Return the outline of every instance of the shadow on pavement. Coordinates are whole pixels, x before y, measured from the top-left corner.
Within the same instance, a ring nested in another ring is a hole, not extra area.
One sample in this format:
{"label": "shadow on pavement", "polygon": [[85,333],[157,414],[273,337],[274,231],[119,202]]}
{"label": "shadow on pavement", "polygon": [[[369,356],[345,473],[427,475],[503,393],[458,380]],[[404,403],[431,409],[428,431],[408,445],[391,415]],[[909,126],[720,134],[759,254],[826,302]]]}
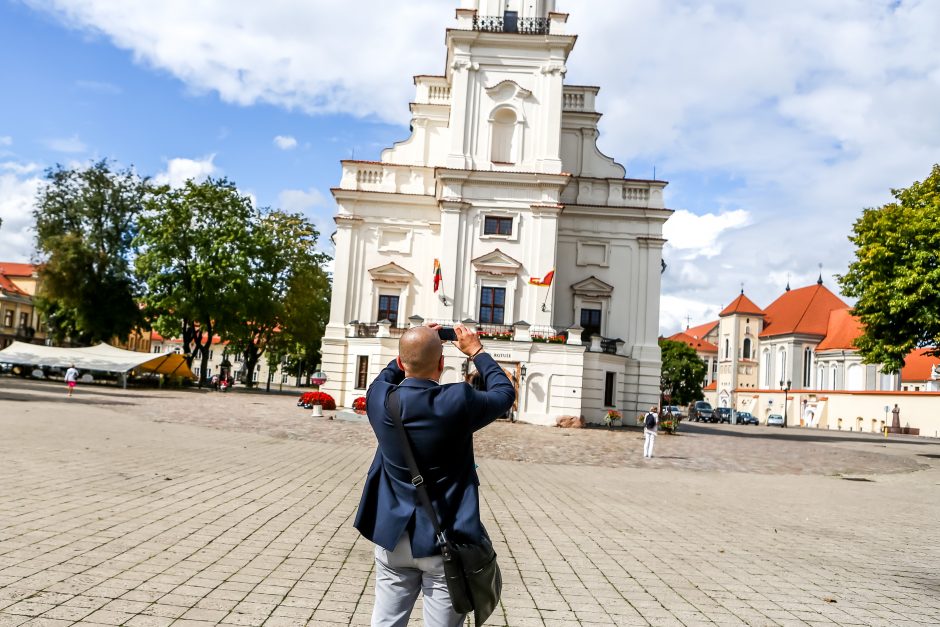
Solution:
{"label": "shadow on pavement", "polygon": [[849,434],[842,432],[823,431],[817,434],[799,427],[769,429],[765,427],[757,427],[741,425],[730,425],[725,428],[704,424],[682,422],[679,432],[750,439],[765,439],[819,443],[850,442],[855,443],[908,444],[935,446],[939,443],[933,440],[927,440],[913,436],[901,436],[893,434],[887,439],[878,434],[867,434],[863,433]]}

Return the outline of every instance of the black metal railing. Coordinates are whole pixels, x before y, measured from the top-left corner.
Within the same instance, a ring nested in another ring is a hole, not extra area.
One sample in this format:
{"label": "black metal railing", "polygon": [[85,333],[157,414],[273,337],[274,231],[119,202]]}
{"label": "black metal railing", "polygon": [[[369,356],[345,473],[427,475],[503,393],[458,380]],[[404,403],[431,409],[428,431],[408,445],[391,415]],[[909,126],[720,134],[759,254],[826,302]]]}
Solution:
{"label": "black metal railing", "polygon": [[544,35],[550,33],[550,20],[546,18],[506,18],[502,16],[475,16],[473,22],[473,30],[485,32],[514,33],[532,35]]}

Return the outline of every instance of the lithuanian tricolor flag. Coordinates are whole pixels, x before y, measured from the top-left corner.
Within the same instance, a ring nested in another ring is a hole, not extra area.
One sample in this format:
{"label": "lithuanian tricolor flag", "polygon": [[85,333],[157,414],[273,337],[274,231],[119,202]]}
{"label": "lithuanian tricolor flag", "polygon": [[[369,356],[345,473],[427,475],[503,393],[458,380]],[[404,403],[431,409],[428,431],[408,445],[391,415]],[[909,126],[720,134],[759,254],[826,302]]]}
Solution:
{"label": "lithuanian tricolor flag", "polygon": [[442,275],[441,266],[439,260],[435,258],[434,263],[434,267],[433,290],[435,293],[438,292],[443,279],[442,280]]}

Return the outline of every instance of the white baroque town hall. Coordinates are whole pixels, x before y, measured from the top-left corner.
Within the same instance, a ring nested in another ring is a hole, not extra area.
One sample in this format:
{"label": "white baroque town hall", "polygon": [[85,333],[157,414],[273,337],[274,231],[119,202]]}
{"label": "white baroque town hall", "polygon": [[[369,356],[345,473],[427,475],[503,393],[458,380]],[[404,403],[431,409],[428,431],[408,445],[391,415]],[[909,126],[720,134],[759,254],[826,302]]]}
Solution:
{"label": "white baroque town hall", "polygon": [[[582,415],[590,422],[600,422],[608,409],[618,409],[629,417],[658,402],[661,364],[658,337],[663,225],[672,213],[663,206],[663,181],[625,178],[626,169],[598,150],[598,87],[565,84],[566,64],[577,38],[565,31],[567,14],[555,12],[555,0],[464,0],[453,28],[447,30],[444,74],[416,76],[411,138],[383,151],[379,162],[343,161],[340,185],[332,191],[337,204],[336,261],[330,321],[323,342],[323,369],[330,379],[323,389],[348,408],[397,352],[398,337],[406,327],[430,321],[452,324],[460,320],[483,335],[485,347],[510,375],[518,390],[515,418],[545,425],[564,415]],[[474,368],[453,346],[447,346],[442,383],[461,381]]]}

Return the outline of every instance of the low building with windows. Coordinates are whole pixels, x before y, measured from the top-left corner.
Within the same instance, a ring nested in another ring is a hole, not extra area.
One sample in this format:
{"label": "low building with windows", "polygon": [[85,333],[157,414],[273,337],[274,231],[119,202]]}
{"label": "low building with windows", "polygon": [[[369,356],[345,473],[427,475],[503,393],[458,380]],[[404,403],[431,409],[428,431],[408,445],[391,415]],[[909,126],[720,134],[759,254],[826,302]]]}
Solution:
{"label": "low building with windows", "polygon": [[0,350],[16,341],[44,344],[47,336],[44,321],[33,303],[38,288],[39,278],[38,268],[31,264],[22,263],[0,262]]}
{"label": "low building with windows", "polygon": [[[244,372],[245,364],[242,353],[229,348],[228,342],[222,340],[218,335],[212,338],[205,378],[209,380],[214,376],[232,376],[238,381],[242,381],[246,373]],[[270,375],[272,387],[298,387],[298,373],[290,373],[284,364],[279,364],[273,370],[269,367],[266,357],[262,356],[251,375],[251,380],[260,387],[266,386]],[[158,354],[167,352],[184,353],[182,338],[166,338],[155,332],[149,332],[150,352]],[[192,372],[198,378],[201,372],[201,360],[197,359],[192,364]]]}
{"label": "low building with windows", "polygon": [[[609,408],[637,414],[659,400],[660,359],[658,332],[663,225],[672,212],[663,206],[664,181],[627,178],[625,168],[598,151],[598,87],[565,84],[566,62],[577,39],[564,31],[568,15],[556,12],[554,0],[464,0],[454,28],[447,30],[445,74],[416,77],[411,138],[385,150],[377,162],[343,161],[340,185],[332,191],[337,205],[336,259],[330,320],[323,342],[323,369],[329,377],[324,389],[347,407],[397,352],[397,338],[407,326],[433,321],[451,325],[459,321],[476,330],[518,388],[516,418],[551,425],[561,415],[579,415],[598,423]],[[460,381],[473,367],[451,346],[446,349],[443,382]]]}

